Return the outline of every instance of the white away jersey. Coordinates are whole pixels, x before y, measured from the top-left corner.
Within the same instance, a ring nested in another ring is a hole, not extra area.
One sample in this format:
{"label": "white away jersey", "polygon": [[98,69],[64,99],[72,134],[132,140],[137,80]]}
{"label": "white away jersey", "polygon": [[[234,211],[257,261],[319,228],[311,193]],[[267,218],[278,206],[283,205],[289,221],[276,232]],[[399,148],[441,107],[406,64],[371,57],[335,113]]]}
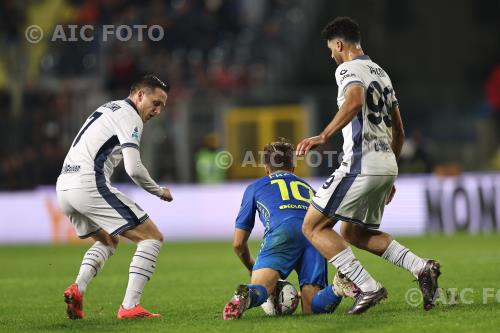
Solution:
{"label": "white away jersey", "polygon": [[121,151],[125,147],[133,147],[139,149],[140,140],[143,129],[143,123],[132,101],[127,99],[107,102],[97,109],[86,121],[76,136],[64,161],[60,176],[58,177],[56,190],[65,190],[69,189],[108,186],[110,177],[114,169],[121,161],[123,157]]}
{"label": "white away jersey", "polygon": [[344,155],[342,165],[346,172],[353,174],[380,175],[398,175],[398,169],[396,159],[391,147],[392,140],[391,117],[391,109],[398,104],[390,79],[386,72],[375,63],[365,54],[345,63],[338,66],[335,74],[338,87],[337,101],[339,109],[345,100],[344,94],[350,85],[357,84],[365,87],[365,100],[361,110],[348,125],[342,129],[344,141],[343,150]]}

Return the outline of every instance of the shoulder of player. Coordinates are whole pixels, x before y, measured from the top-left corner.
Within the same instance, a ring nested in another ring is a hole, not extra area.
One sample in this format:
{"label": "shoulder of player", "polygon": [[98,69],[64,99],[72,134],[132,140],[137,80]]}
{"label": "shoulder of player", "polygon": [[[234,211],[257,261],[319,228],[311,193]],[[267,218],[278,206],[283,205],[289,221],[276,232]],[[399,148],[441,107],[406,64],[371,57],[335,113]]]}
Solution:
{"label": "shoulder of player", "polygon": [[341,77],[346,74],[350,71],[353,71],[353,67],[351,63],[352,62],[345,62],[338,66],[335,72],[335,76],[337,77]]}
{"label": "shoulder of player", "polygon": [[134,107],[125,100],[114,100],[104,104],[99,108],[104,108],[110,110],[110,115],[118,121],[122,120],[126,118],[137,123],[142,129],[142,121],[138,113]]}

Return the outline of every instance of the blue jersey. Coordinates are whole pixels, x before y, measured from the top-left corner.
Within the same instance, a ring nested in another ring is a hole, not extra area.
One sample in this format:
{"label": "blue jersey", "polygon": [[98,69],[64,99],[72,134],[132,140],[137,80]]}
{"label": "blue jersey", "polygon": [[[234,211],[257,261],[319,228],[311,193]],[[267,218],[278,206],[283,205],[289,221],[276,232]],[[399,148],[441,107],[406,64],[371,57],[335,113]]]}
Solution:
{"label": "blue jersey", "polygon": [[260,219],[265,228],[265,234],[269,233],[282,223],[291,219],[303,221],[305,214],[314,195],[313,189],[303,180],[290,172],[278,171],[257,180],[248,186],[244,194],[240,210],[235,224],[236,228],[242,229],[248,231],[252,231],[254,224],[256,211],[258,211]]}

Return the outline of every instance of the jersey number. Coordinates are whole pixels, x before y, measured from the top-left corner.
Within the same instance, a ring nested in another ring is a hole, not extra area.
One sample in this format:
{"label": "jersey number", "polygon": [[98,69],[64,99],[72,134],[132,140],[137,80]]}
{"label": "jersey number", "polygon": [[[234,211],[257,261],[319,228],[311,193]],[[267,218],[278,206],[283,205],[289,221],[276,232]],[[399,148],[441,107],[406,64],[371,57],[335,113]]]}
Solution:
{"label": "jersey number", "polygon": [[93,113],[92,114],[88,119],[89,120],[87,123],[78,134],[72,146],[74,147],[79,141],[80,141],[81,137],[90,126],[90,125],[98,119],[102,114],[101,112],[97,112],[97,111]]}
{"label": "jersey number", "polygon": [[379,125],[383,121],[387,127],[392,127],[391,118],[389,114],[390,105],[387,103],[389,102],[387,97],[392,93],[392,89],[387,88],[386,86],[383,90],[380,85],[377,81],[372,81],[367,89],[366,100],[366,104],[372,113],[368,114],[367,118],[372,124]]}
{"label": "jersey number", "polygon": [[[300,181],[293,181],[289,183],[291,192],[294,199],[310,203],[314,194],[312,190],[309,186],[304,183]],[[290,195],[288,187],[286,181],[283,179],[278,179],[276,180],[272,180],[270,184],[278,184],[281,195],[282,201],[290,200]],[[300,193],[299,186],[301,186],[308,190],[309,194],[308,198],[303,197]]]}

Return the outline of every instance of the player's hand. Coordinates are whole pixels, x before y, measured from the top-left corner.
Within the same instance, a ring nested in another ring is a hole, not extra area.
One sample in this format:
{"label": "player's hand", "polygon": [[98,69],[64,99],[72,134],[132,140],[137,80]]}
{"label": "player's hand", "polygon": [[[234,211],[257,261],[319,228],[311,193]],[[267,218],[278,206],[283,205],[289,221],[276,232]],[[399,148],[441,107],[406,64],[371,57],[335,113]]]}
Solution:
{"label": "player's hand", "polygon": [[386,205],[390,203],[392,200],[395,194],[396,190],[395,185],[393,185],[390,193],[387,199],[386,204]]}
{"label": "player's hand", "polygon": [[173,196],[171,194],[169,189],[165,187],[162,187],[162,192],[163,190],[161,197],[160,195],[160,199],[164,201],[171,202],[173,200]]}
{"label": "player's hand", "polygon": [[297,146],[296,151],[296,155],[299,156],[305,155],[311,150],[325,143],[326,139],[322,136],[312,136],[314,137],[307,138],[302,140]]}

